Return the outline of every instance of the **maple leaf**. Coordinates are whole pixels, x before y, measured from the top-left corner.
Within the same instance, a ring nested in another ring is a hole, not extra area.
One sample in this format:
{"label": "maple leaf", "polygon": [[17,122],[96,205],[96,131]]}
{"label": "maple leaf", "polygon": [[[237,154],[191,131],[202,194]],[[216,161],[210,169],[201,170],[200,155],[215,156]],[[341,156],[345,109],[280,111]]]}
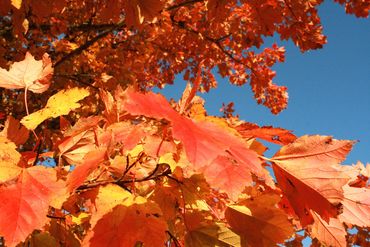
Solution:
{"label": "maple leaf", "polygon": [[24,144],[27,140],[29,136],[29,131],[23,126],[21,126],[19,121],[11,116],[8,116],[7,120],[6,120],[4,128],[0,133],[0,135],[2,135],[17,145],[19,145]]}
{"label": "maple leaf", "polygon": [[163,219],[158,216],[161,212],[155,204],[151,203],[147,203],[143,204],[134,204],[128,207],[122,205],[118,205],[100,219],[92,230],[94,234],[91,238],[89,246],[93,247],[116,246],[133,246],[137,243],[140,242],[147,246],[159,247],[163,246],[166,240],[166,236],[165,231],[167,230],[167,226]]}
{"label": "maple leaf", "polygon": [[136,27],[140,27],[140,25],[145,21],[143,20],[150,22],[154,22],[156,17],[159,15],[163,7],[163,1],[153,0],[126,0],[125,2],[124,0],[125,17],[125,21],[128,26],[132,25]]}
{"label": "maple leaf", "polygon": [[194,229],[192,229],[186,234],[185,238],[185,242],[186,246],[199,247],[208,246],[231,247],[238,246],[242,246],[240,236],[238,235],[230,229],[225,226],[226,225],[219,223],[214,224],[202,226],[202,225]]}
{"label": "maple leaf", "polygon": [[163,217],[167,220],[174,220],[176,216],[178,201],[180,198],[178,190],[173,190],[175,189],[171,186],[165,185],[156,185],[156,188],[153,195],[151,195],[150,199],[157,203],[157,204],[161,209],[163,213]]}
{"label": "maple leaf", "polygon": [[263,194],[242,202],[242,205],[230,205],[225,212],[225,216],[232,229],[242,237],[242,241],[246,242],[251,246],[273,246],[284,241],[292,236],[294,232],[293,226],[288,219],[287,214],[282,210],[276,207],[276,205],[280,199],[279,195],[275,194]]}
{"label": "maple leaf", "polygon": [[[233,134],[237,131],[227,126],[221,127],[213,123],[206,121],[201,121],[195,122],[181,115],[172,108],[164,97],[158,94],[150,93],[144,94],[128,89],[124,94],[124,100],[123,108],[133,115],[142,115],[149,117],[160,119],[165,119],[171,122],[173,135],[175,139],[180,140],[184,145],[187,157],[197,172],[203,172],[209,182],[229,193],[235,199],[237,194],[241,192],[245,185],[252,182],[252,173],[262,177],[268,176],[263,169],[256,153],[252,150],[248,149],[246,144],[243,139]],[[222,174],[226,179],[221,183],[217,180],[221,178],[214,173]],[[227,162],[225,166],[221,162],[227,161],[227,158],[233,162]],[[226,158],[217,158],[224,155]],[[237,178],[235,182],[230,180]]]}
{"label": "maple leaf", "polygon": [[342,187],[344,191],[343,198],[341,202],[343,205],[343,213],[339,215],[340,222],[346,222],[344,223],[356,225],[361,227],[365,227],[370,225],[370,188],[357,188],[346,185]]}
{"label": "maple leaf", "polygon": [[20,160],[21,156],[16,150],[16,146],[13,142],[9,141],[6,137],[2,136],[0,136],[0,164],[8,164],[17,165]]}
{"label": "maple leaf", "polygon": [[327,246],[339,247],[343,247],[347,246],[346,241],[346,237],[347,233],[342,223],[338,219],[334,218],[330,218],[329,223],[328,223],[324,220],[316,213],[315,212],[311,212],[314,220],[314,224],[310,226],[311,237],[316,238]]}
{"label": "maple leaf", "polygon": [[3,184],[0,188],[0,195],[2,199],[0,202],[0,235],[4,237],[7,246],[14,246],[25,239],[35,229],[40,229],[45,225],[48,220],[47,216],[49,205],[58,208],[62,206],[61,202],[65,200],[67,195],[65,188],[65,184],[62,180],[57,181],[55,170],[49,168],[38,166],[22,169],[22,170],[17,180],[12,183]]}
{"label": "maple leaf", "polygon": [[55,118],[59,116],[68,114],[70,111],[80,107],[80,103],[76,103],[89,95],[89,90],[82,88],[71,88],[73,89],[63,90],[54,95],[49,98],[45,108],[31,114],[22,118],[21,123],[29,129],[32,130],[36,129],[37,126],[44,121],[49,118]]}
{"label": "maple leaf", "polygon": [[71,192],[83,183],[88,176],[90,174],[95,170],[102,161],[104,161],[106,154],[106,149],[99,149],[88,152],[83,159],[83,163],[79,164],[72,172],[69,176],[67,181],[68,189]]}
{"label": "maple leaf", "polygon": [[346,184],[353,176],[350,167],[343,167],[338,164],[345,159],[346,155],[351,149],[354,142],[350,141],[335,140],[327,136],[304,136],[299,138],[294,142],[282,147],[272,158],[274,172],[279,186],[288,199],[295,212],[300,217],[303,227],[313,221],[310,212],[311,209],[318,213],[324,220],[328,221],[330,217],[335,217],[339,214],[340,208],[340,203],[343,193],[342,186]]}
{"label": "maple leaf", "polygon": [[87,130],[75,135],[70,136],[66,137],[58,147],[60,151],[60,157],[62,157],[70,164],[77,165],[83,163],[83,159],[86,154],[96,148],[94,137],[95,137],[94,132],[90,130]]}
{"label": "maple leaf", "polygon": [[60,220],[52,219],[49,224],[45,226],[45,230],[47,230],[50,234],[52,236],[60,243],[62,243],[69,247],[81,247],[81,243],[80,241],[74,232],[70,231],[66,225],[65,222],[60,222]]}
{"label": "maple leaf", "polygon": [[24,61],[16,62],[11,66],[9,71],[4,69],[0,68],[0,86],[9,89],[20,89],[24,88],[35,93],[42,93],[48,89],[50,85],[50,80],[52,76],[53,72],[52,64],[48,54],[44,53],[42,60],[35,60],[33,56],[27,51]]}
{"label": "maple leaf", "polygon": [[107,127],[106,132],[110,132],[113,137],[113,142],[116,143],[122,143],[124,149],[126,150],[130,150],[135,147],[146,134],[145,134],[143,126],[139,125],[134,125],[128,122],[119,122],[111,125]]}
{"label": "maple leaf", "polygon": [[[103,187],[100,187],[95,202],[95,211],[92,215],[90,222],[92,230],[88,234],[88,236],[84,239],[84,243],[89,246],[133,246],[138,240],[149,246],[163,246],[166,239],[166,235],[167,225],[162,217],[162,213],[160,209],[155,203],[151,202],[140,196],[136,197],[119,186],[111,184]],[[115,239],[114,243],[111,239]]]}
{"label": "maple leaf", "polygon": [[64,133],[65,137],[61,141],[58,146],[60,153],[60,157],[63,157],[70,164],[74,164],[74,165],[82,163],[85,155],[96,148],[95,141],[95,133],[93,129],[96,127],[101,119],[99,116],[95,116],[91,117],[85,118],[80,118],[78,122],[71,128]]}
{"label": "maple leaf", "polygon": [[[93,206],[94,211],[91,217],[90,221],[91,227],[94,227],[98,220],[104,215],[111,211],[115,206],[120,205],[124,205],[129,206],[134,203],[134,198],[129,192],[114,184],[109,184],[98,188],[96,193],[95,198],[91,198],[94,200],[94,208]],[[139,200],[141,199],[136,199]]]}

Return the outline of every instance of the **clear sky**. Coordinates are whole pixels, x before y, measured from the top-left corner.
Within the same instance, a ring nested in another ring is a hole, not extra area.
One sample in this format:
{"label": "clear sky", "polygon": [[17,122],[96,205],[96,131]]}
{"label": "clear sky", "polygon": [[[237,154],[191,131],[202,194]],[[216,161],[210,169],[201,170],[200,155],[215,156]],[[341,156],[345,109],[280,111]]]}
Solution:
{"label": "clear sky", "polygon": [[[344,8],[331,1],[326,1],[319,9],[325,34],[328,38],[328,42],[323,49],[301,53],[297,47],[291,42],[284,42],[277,39],[269,39],[267,43],[275,42],[279,45],[286,46],[286,61],[274,67],[277,73],[274,81],[278,84],[288,86],[289,100],[288,108],[277,116],[271,114],[269,110],[262,105],[258,105],[253,98],[249,84],[242,87],[231,86],[226,79],[218,77],[219,87],[206,94],[201,95],[206,101],[206,108],[209,114],[218,115],[223,102],[235,102],[235,108],[241,119],[261,125],[271,125],[291,130],[298,136],[310,134],[330,135],[337,139],[344,139],[359,140],[345,162],[347,164],[355,163],[359,160],[365,163],[370,162],[370,19],[359,19],[352,15],[345,14]],[[179,79],[174,86],[168,86],[162,91],[166,96],[178,99],[186,83]],[[267,156],[272,156],[278,147],[271,146]]]}

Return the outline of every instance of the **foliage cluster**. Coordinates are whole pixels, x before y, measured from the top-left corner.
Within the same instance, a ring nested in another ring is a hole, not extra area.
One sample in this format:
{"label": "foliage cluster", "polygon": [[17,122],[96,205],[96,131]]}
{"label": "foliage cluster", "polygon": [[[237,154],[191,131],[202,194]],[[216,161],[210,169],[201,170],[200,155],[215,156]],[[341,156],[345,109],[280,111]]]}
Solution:
{"label": "foliage cluster", "polygon": [[[0,116],[3,126],[0,137],[0,237],[6,246],[217,246],[300,246],[303,238],[310,235],[314,245],[340,246],[369,244],[370,210],[369,165],[358,164],[351,166],[341,165],[355,142],[317,135],[297,137],[287,130],[268,126],[262,127],[235,117],[232,103],[224,106],[224,117],[209,116],[204,107],[204,100],[195,94],[217,87],[214,73],[218,73],[237,86],[249,83],[258,103],[267,106],[275,115],[287,107],[287,88],[273,83],[275,72],[270,68],[277,62],[283,62],[285,50],[275,44],[260,51],[266,36],[278,35],[283,40],[292,40],[302,52],[320,48],[326,43],[317,9],[322,0],[94,0],[64,0],[52,1],[22,0],[0,0],[0,73],[1,101]],[[188,83],[179,102],[167,101],[162,95],[151,92],[152,88],[171,84],[181,72]],[[345,6],[346,12],[367,18],[370,8],[369,0],[335,0]],[[272,158],[264,156],[266,149],[261,140],[282,146]],[[358,230],[354,235],[346,231],[353,227]]]}

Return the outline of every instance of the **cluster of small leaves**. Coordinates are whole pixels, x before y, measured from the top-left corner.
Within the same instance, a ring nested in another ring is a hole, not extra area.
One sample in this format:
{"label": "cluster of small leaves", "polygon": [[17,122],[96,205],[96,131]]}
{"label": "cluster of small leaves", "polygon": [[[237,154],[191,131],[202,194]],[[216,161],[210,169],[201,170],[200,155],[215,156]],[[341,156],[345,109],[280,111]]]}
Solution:
{"label": "cluster of small leaves", "polygon": [[[286,88],[271,83],[275,73],[270,69],[277,61],[284,61],[284,48],[274,45],[258,54],[252,50],[263,45],[262,36],[271,36],[276,32],[284,39],[291,39],[304,51],[321,47],[325,42],[316,8],[321,1],[276,0],[254,1],[199,0],[181,1],[128,0],[66,1],[5,0],[0,2],[0,81],[2,100],[0,119],[4,122],[0,137],[0,234],[6,246],[209,246],[273,246],[277,244],[300,247],[302,238],[309,236],[316,242],[330,246],[365,245],[369,243],[368,232],[370,225],[370,165],[341,166],[354,142],[323,136],[303,136],[298,138],[287,130],[269,126],[261,127],[235,117],[232,103],[224,107],[225,117],[207,116],[203,101],[196,93],[217,86],[212,72],[215,67],[234,84],[241,85],[249,81],[256,99],[278,114],[287,104]],[[173,82],[175,75],[182,72],[189,83],[178,102],[168,102],[162,95],[149,92],[148,88]],[[361,16],[368,15],[369,4],[352,1],[338,1],[346,6],[348,12]],[[271,159],[263,155],[267,148],[259,140],[281,145],[280,149]],[[358,234],[349,234],[346,230],[355,226]]]}
{"label": "cluster of small leaves", "polygon": [[[272,81],[275,75],[271,68],[276,62],[284,61],[284,48],[274,45],[257,53],[255,51],[264,45],[264,37],[276,34],[283,39],[291,39],[303,51],[320,48],[327,42],[316,9],[322,1],[290,0],[237,1],[215,0],[176,0],[94,1],[54,1],[16,0],[2,0],[0,6],[0,66],[6,68],[14,61],[23,60],[24,54],[29,51],[38,58],[47,52],[54,62],[54,89],[61,89],[68,85],[76,84],[81,86],[94,83],[95,87],[111,90],[118,84],[123,86],[135,84],[142,88],[149,88],[173,83],[176,74],[184,72],[185,78],[193,81],[201,63],[203,80],[201,90],[207,91],[218,85],[213,74],[216,67],[221,76],[229,78],[230,82],[236,85],[242,85],[249,81],[258,103],[266,105],[274,114],[278,113],[286,107],[288,97],[285,87],[276,85]],[[338,1],[346,6],[347,11],[362,17],[367,16],[370,8],[368,1]]]}

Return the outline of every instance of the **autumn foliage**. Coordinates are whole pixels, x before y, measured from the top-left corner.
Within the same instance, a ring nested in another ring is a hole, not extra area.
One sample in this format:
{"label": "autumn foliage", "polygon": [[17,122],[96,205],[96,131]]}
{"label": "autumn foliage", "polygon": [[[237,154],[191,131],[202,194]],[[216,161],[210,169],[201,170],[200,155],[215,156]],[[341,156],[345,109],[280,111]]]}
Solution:
{"label": "autumn foliage", "polygon": [[[359,163],[351,166],[341,165],[355,142],[317,135],[297,137],[290,131],[269,126],[262,127],[242,120],[234,115],[232,104],[224,106],[224,117],[207,115],[203,99],[196,94],[217,87],[216,73],[237,85],[250,84],[256,100],[277,114],[287,107],[287,88],[273,83],[275,73],[271,68],[275,63],[284,61],[284,48],[276,45],[263,49],[264,37],[276,35],[285,40],[292,40],[302,52],[323,47],[326,41],[317,11],[322,1],[312,0],[241,0],[101,0],[97,1],[79,0],[38,1],[34,0],[0,0],[0,86],[2,104],[0,110],[2,129],[0,135],[0,246],[175,246],[199,247],[204,246],[300,246],[306,235],[313,239],[313,244],[330,246],[369,245],[370,209],[370,166]],[[173,83],[176,76],[182,76],[187,85],[180,101],[170,101],[151,89]],[[345,6],[346,11],[359,17],[368,17],[370,6],[369,0],[335,0]],[[272,157],[263,156],[266,148],[261,140],[280,145],[280,150]],[[354,227],[358,231],[354,234],[346,231]]]}

